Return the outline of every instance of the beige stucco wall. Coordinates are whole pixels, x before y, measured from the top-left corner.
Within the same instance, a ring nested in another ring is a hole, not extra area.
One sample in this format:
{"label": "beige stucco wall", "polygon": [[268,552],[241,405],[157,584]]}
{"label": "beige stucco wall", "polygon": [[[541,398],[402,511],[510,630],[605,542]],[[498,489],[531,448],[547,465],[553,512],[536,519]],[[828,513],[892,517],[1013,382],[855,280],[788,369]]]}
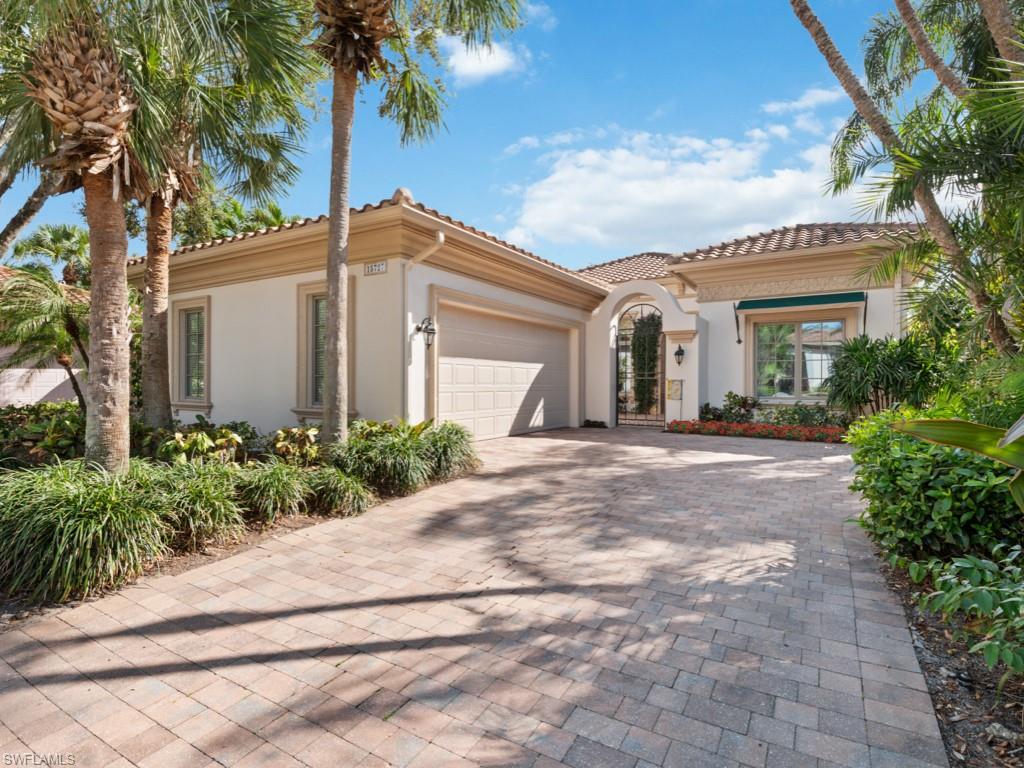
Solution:
{"label": "beige stucco wall", "polygon": [[[210,365],[208,383],[212,407],[209,417],[214,423],[246,419],[263,432],[298,423],[300,418],[291,410],[298,405],[298,286],[326,280],[326,273],[322,270],[172,294],[171,303],[207,295],[210,301]],[[365,277],[360,264],[353,268],[356,327],[355,352],[352,362],[355,368],[355,407],[361,417],[383,419],[396,417],[401,411],[399,366],[398,275],[391,262],[387,273]],[[180,408],[176,414],[184,422],[192,421],[201,410]],[[172,333],[177,332],[172,319]]]}
{"label": "beige stucco wall", "polygon": [[[585,311],[489,283],[422,263],[414,265],[406,262],[405,289],[404,329],[396,337],[402,339],[405,349],[398,357],[406,368],[405,382],[408,406],[405,417],[414,422],[426,418],[429,411],[427,377],[428,357],[422,334],[416,333],[415,328],[422,319],[432,313],[432,288],[467,294],[514,308],[521,307],[525,316],[535,313],[562,319],[572,323],[584,323],[591,317]],[[570,400],[571,424],[576,425],[582,421],[582,401],[579,396],[582,367],[578,352],[580,331],[572,330],[570,342]],[[584,382],[584,391],[589,382]]]}

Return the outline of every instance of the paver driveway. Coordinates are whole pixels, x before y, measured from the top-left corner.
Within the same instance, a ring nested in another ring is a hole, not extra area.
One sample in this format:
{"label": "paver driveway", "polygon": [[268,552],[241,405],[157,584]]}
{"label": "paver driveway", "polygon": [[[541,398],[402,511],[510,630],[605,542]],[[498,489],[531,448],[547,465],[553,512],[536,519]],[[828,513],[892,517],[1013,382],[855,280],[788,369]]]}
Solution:
{"label": "paver driveway", "polygon": [[29,623],[0,636],[0,752],[76,756],[75,766],[273,765],[350,766],[570,765],[580,768],[607,766],[914,766],[947,764],[937,726],[900,606],[886,590],[870,548],[857,527],[844,523],[858,508],[846,489],[850,463],[845,447],[680,435],[625,429],[556,432],[481,444],[486,469],[474,476],[380,507],[357,519],[332,521],[269,541],[264,546],[177,576],[151,579],[127,590]]}

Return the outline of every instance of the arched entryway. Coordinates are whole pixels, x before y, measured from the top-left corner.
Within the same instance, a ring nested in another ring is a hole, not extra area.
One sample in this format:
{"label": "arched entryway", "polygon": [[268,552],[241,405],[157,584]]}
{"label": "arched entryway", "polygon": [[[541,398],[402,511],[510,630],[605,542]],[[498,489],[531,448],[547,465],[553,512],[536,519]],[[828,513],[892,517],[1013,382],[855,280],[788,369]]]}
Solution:
{"label": "arched entryway", "polygon": [[616,344],[616,417],[618,425],[664,427],[664,366],[662,356],[662,311],[650,303],[638,303],[630,306],[620,314],[617,325]]}

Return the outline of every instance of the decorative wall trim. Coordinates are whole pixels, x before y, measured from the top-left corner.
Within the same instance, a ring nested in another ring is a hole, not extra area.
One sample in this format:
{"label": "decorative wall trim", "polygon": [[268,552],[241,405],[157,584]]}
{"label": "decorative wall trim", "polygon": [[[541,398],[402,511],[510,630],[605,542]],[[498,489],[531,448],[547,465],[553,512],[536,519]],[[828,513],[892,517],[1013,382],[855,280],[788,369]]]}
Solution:
{"label": "decorative wall trim", "polygon": [[[187,299],[172,301],[170,309],[170,349],[171,405],[173,409],[202,413],[207,416],[211,413],[213,405],[212,400],[212,325],[210,296],[206,295]],[[204,359],[204,389],[205,397],[201,399],[185,399],[181,365],[181,316],[184,311],[202,308],[204,315],[204,332],[205,336]]]}
{"label": "decorative wall trim", "polygon": [[697,302],[727,301],[754,298],[821,293],[865,289],[864,283],[847,274],[841,275],[818,276],[805,278],[794,278],[783,280],[702,285],[698,287]]}

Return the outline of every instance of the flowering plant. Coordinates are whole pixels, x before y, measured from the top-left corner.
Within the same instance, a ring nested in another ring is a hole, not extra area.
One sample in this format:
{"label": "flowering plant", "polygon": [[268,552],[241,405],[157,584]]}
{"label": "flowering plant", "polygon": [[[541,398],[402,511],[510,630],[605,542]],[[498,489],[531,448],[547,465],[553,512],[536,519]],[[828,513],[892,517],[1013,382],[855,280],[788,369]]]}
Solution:
{"label": "flowering plant", "polygon": [[762,423],[739,423],[720,421],[674,420],[667,425],[667,431],[676,433],[764,438],[809,442],[839,443],[843,441],[845,428],[830,426],[810,426],[782,425]]}

